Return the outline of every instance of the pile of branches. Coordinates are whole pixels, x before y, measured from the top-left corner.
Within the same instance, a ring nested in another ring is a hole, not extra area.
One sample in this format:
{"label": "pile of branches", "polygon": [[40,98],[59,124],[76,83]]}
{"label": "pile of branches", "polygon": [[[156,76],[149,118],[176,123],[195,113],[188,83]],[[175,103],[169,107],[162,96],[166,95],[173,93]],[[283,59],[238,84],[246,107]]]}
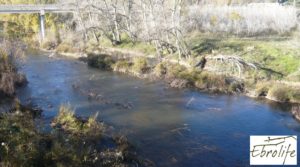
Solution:
{"label": "pile of branches", "polygon": [[242,59],[242,58],[238,56],[234,56],[230,55],[231,56],[225,55],[219,55],[215,56],[212,56],[206,57],[206,59],[211,60],[213,60],[219,63],[230,65],[237,68],[238,74],[240,78],[243,71],[243,69],[252,69],[256,70],[260,67],[259,66],[253,63],[248,62]]}

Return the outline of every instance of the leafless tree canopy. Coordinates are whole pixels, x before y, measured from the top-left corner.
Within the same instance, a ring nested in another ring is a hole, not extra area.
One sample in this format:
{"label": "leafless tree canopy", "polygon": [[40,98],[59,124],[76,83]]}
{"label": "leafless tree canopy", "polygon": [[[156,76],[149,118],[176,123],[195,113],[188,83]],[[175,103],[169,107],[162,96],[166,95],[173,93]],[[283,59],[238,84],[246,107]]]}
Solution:
{"label": "leafless tree canopy", "polygon": [[[199,31],[239,34],[254,35],[267,32],[284,33],[289,31],[297,25],[296,10],[292,7],[283,6],[276,3],[258,3],[246,4],[257,1],[243,0],[214,0],[210,1],[204,0],[88,0],[84,1],[80,0],[65,0],[61,2],[76,6],[77,10],[75,14],[76,30],[83,33],[85,39],[92,37],[98,41],[100,37],[104,36],[109,39],[115,46],[122,42],[122,36],[126,35],[132,42],[141,41],[153,44],[159,57],[163,52],[176,53],[181,58],[187,58],[191,55],[184,38],[188,32]],[[264,1],[268,2],[274,1]]]}

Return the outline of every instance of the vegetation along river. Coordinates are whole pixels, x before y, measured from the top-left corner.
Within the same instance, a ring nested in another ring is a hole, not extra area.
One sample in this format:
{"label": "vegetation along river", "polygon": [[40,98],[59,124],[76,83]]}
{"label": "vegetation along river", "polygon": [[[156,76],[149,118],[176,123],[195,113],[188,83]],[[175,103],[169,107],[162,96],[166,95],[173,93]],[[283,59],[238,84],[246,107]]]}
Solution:
{"label": "vegetation along river", "polygon": [[[32,103],[42,108],[44,112],[41,122],[50,124],[58,109],[61,104],[69,104],[74,107],[77,115],[83,117],[91,116],[98,112],[98,119],[112,126],[121,133],[127,136],[129,140],[137,150],[138,154],[151,160],[158,166],[242,166],[249,165],[249,135],[300,135],[300,124],[293,118],[288,106],[283,106],[265,101],[257,100],[242,96],[235,96],[208,94],[193,90],[181,90],[169,88],[162,82],[153,82],[111,72],[102,71],[90,68],[85,64],[76,60],[64,58],[49,58],[47,53],[29,53],[27,59],[21,69],[27,76],[29,85],[18,90],[18,95],[23,103]],[[50,126],[46,126],[43,130],[47,131]]]}

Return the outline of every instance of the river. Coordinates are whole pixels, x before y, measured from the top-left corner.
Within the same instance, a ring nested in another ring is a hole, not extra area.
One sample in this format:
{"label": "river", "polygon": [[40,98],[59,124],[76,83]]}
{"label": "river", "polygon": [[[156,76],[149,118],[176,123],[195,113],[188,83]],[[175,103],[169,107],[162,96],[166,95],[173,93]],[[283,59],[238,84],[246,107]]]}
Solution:
{"label": "river", "polygon": [[[136,147],[138,154],[151,160],[158,166],[249,166],[249,135],[300,135],[300,125],[288,111],[288,107],[262,100],[256,100],[243,96],[233,96],[202,93],[195,90],[180,90],[168,88],[166,84],[160,81],[154,81],[142,80],[129,76],[111,72],[106,72],[90,68],[85,64],[76,60],[65,58],[49,58],[47,53],[35,52],[28,55],[21,69],[27,76],[29,84],[25,87],[18,90],[18,95],[23,103],[32,103],[42,108],[44,112],[41,121],[47,125],[57,113],[60,104],[69,104],[74,107],[78,116],[87,117],[99,113],[98,119],[112,126],[121,133],[127,136],[130,142]],[[92,99],[90,95],[99,97],[96,99]],[[45,132],[49,126],[45,126]]]}

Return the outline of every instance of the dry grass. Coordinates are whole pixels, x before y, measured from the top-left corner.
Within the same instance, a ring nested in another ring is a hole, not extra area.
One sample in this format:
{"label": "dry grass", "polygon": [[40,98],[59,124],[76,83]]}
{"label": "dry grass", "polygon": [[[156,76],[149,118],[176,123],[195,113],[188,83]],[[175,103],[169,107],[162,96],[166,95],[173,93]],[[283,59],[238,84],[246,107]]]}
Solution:
{"label": "dry grass", "polygon": [[147,58],[143,57],[137,57],[133,59],[133,64],[132,68],[133,72],[135,72],[139,74],[142,74],[146,72],[148,68],[148,65]]}
{"label": "dry grass", "polygon": [[153,72],[155,76],[160,77],[164,76],[167,72],[167,69],[165,64],[164,63],[160,63],[158,64],[154,67]]}
{"label": "dry grass", "polygon": [[81,134],[92,136],[100,136],[104,129],[104,125],[98,122],[97,123],[96,117],[97,119],[97,114],[93,117],[91,117],[86,121],[78,119],[74,114],[74,110],[68,105],[62,105],[59,110],[59,112],[57,116],[52,123],[52,126],[56,127],[60,127],[62,129],[68,132],[78,135],[83,135]]}
{"label": "dry grass", "polygon": [[206,72],[202,72],[199,76],[198,74],[198,78],[195,83],[195,86],[200,89],[216,90],[222,92],[227,92],[228,89],[229,91],[229,86],[230,86],[226,81],[226,77],[221,75],[217,75],[212,73]]}
{"label": "dry grass", "polygon": [[121,72],[125,73],[130,71],[132,64],[126,60],[120,60],[116,62],[113,66],[113,70],[117,72]]}
{"label": "dry grass", "polygon": [[269,90],[267,96],[267,98],[271,99],[275,101],[282,102],[289,102],[291,99],[291,89],[288,87],[289,86],[276,84],[272,86]]}
{"label": "dry grass", "polygon": [[23,52],[22,47],[20,43],[16,42],[9,41],[2,39],[0,42],[0,94],[8,95],[10,96],[14,94],[15,92],[15,87],[21,85],[22,85],[22,83],[26,82],[26,77],[24,77],[24,75],[18,73],[17,68],[16,59],[18,59],[22,58],[23,54]]}
{"label": "dry grass", "polygon": [[266,35],[272,33],[283,34],[291,31],[297,26],[297,22],[296,9],[290,6],[283,6],[276,3],[255,3],[241,6],[229,6],[225,5],[221,6],[209,5],[194,5],[189,8],[189,19],[188,29],[192,30],[194,29],[207,32],[216,32],[233,34],[242,35],[253,36],[262,34]]}
{"label": "dry grass", "polygon": [[256,96],[262,96],[274,101],[283,102],[300,103],[300,88],[296,86],[293,86],[282,83],[276,82],[260,82],[256,84],[256,87],[255,92]]}

